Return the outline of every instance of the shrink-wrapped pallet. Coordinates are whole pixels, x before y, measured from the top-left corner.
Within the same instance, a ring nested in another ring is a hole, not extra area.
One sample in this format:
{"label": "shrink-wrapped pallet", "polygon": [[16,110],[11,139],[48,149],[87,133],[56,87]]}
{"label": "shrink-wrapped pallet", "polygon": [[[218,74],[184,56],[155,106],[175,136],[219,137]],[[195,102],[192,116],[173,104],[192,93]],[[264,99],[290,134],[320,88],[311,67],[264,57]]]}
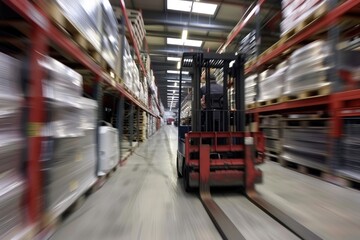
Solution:
{"label": "shrink-wrapped pallet", "polygon": [[284,94],[287,95],[295,94],[302,91],[317,89],[330,85],[328,79],[328,75],[329,69],[333,67],[329,63],[330,50],[326,42],[320,40],[311,43],[297,50],[290,56],[289,61],[289,66],[286,73]]}
{"label": "shrink-wrapped pallet", "polygon": [[285,79],[285,75],[287,68],[287,67],[286,63],[281,63],[273,73],[266,77],[261,81],[259,83],[259,101],[264,101],[282,96],[283,92],[283,87]]}
{"label": "shrink-wrapped pallet", "polygon": [[[312,21],[326,12],[328,8],[328,0],[298,0],[296,1],[282,0],[282,13],[283,19],[281,23],[280,22],[280,27],[281,35],[284,35],[298,26],[305,27],[307,23]],[[305,22],[308,18],[312,18],[309,21]]]}
{"label": "shrink-wrapped pallet", "polygon": [[99,164],[98,175],[101,176],[109,172],[118,164],[119,160],[119,150],[118,131],[117,129],[110,126],[101,126],[99,129],[100,146],[99,144],[100,151],[100,155]]}
{"label": "shrink-wrapped pallet", "polygon": [[62,13],[74,26],[94,47],[98,51],[111,67],[115,70],[116,58],[120,48],[119,44],[117,22],[110,3],[108,0],[80,0],[76,1],[70,0],[54,0],[59,7]]}
{"label": "shrink-wrapped pallet", "polygon": [[256,85],[256,79],[258,75],[254,74],[249,76],[245,79],[245,103],[248,104],[254,103],[255,99],[256,91],[255,87]]}
{"label": "shrink-wrapped pallet", "polygon": [[88,158],[89,153],[84,150],[90,150],[93,156],[95,153],[95,137],[94,128],[95,130],[96,103],[90,100],[86,100],[82,98],[82,76],[61,63],[49,57],[45,57],[40,63],[46,73],[43,82],[44,96],[46,100],[47,118],[47,123],[43,133],[46,138],[43,144],[43,150],[42,169],[44,177],[43,186],[43,190],[45,202],[45,208],[47,212],[51,213],[56,217],[64,211],[92,186],[95,181],[95,161],[94,157]]}
{"label": "shrink-wrapped pallet", "polygon": [[25,138],[22,132],[22,105],[24,100],[20,85],[20,79],[21,65],[19,61],[7,55],[0,53],[0,239],[3,239],[6,234],[14,228],[23,224],[25,210],[22,202],[25,191],[25,180],[21,173],[21,168],[23,163],[22,158],[22,154],[24,150]]}

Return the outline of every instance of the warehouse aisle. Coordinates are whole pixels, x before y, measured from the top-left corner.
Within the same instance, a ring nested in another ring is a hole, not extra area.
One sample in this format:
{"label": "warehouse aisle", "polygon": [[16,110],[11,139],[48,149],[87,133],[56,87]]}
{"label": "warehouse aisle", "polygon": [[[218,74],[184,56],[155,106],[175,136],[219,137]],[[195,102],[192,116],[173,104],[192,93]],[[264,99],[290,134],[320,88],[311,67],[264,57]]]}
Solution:
{"label": "warehouse aisle", "polygon": [[137,239],[222,239],[196,196],[185,194],[176,176],[176,149],[177,129],[173,126],[165,126],[146,142],[142,144],[128,160],[125,165],[118,170],[100,190],[90,196],[81,208],[69,216],[55,234],[52,239],[86,240]]}
{"label": "warehouse aisle", "polygon": [[[59,228],[52,239],[56,240],[61,239],[168,239],[221,239],[199,200],[196,194],[184,194],[181,181],[177,180],[175,163],[177,143],[176,127],[170,126],[165,126],[146,142],[140,146],[123,167],[98,191],[89,197],[83,206],[69,217]],[[355,191],[342,188],[283,168],[275,164],[267,163],[262,168],[265,175],[265,183],[257,187],[260,193],[271,202],[288,213],[325,239],[357,239],[356,236],[360,236],[360,212],[360,194]],[[238,193],[231,192],[227,193],[214,193],[215,200],[244,235],[248,239],[281,239],[288,240],[297,238]]]}

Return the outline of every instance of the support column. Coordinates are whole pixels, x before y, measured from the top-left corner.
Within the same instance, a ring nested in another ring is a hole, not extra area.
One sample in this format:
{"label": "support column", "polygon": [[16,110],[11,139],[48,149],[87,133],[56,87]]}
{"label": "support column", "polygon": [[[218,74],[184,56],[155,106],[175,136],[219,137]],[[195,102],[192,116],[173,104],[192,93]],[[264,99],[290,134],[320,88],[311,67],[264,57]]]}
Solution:
{"label": "support column", "polygon": [[118,99],[117,110],[116,127],[117,125],[118,133],[119,148],[120,162],[122,159],[121,160],[122,153],[122,148],[123,136],[124,118],[124,97],[122,94]]}
{"label": "support column", "polygon": [[133,130],[134,124],[134,107],[133,103],[130,103],[130,108],[129,125],[129,141],[131,149],[133,145],[133,132],[134,128]]}
{"label": "support column", "polygon": [[96,176],[98,172],[99,171],[100,153],[100,137],[99,133],[100,127],[100,122],[103,118],[103,93],[100,81],[96,81],[95,83],[94,90],[94,95],[98,105],[98,110],[96,122]]}
{"label": "support column", "polygon": [[39,219],[42,206],[40,195],[42,197],[41,184],[42,179],[41,174],[41,163],[43,139],[41,132],[45,122],[45,106],[42,89],[42,80],[44,77],[44,70],[39,66],[39,62],[47,52],[47,44],[45,36],[39,27],[33,26],[31,33],[31,44],[32,44],[30,52],[30,75],[29,80],[30,80],[27,103],[29,107],[28,124],[27,128],[28,146],[27,150],[28,160],[28,166],[27,170],[28,180],[28,191],[27,193],[28,213],[30,224],[35,222]]}

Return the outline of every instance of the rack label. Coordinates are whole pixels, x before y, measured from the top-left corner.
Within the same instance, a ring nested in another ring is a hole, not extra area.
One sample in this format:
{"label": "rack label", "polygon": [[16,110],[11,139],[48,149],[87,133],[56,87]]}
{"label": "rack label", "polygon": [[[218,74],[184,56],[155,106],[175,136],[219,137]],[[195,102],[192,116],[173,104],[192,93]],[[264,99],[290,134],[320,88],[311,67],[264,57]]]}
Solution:
{"label": "rack label", "polygon": [[32,137],[40,137],[41,135],[42,123],[40,122],[30,122],[29,124],[28,122],[27,131],[27,136]]}

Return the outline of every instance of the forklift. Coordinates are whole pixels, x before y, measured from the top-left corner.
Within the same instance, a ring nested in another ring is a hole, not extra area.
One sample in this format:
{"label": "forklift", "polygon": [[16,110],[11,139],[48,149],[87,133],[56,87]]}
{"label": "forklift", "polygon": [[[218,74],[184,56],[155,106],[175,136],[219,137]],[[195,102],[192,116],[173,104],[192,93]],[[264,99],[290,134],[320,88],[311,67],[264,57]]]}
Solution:
{"label": "forklift", "polygon": [[[244,54],[192,53],[184,53],[181,62],[179,88],[177,172],[178,177],[183,179],[185,191],[189,191],[198,188],[200,200],[223,239],[233,239],[240,240],[245,238],[234,224],[211,197],[210,187],[215,186],[221,187],[226,186],[242,187],[247,198],[254,204],[302,239],[320,240],[321,238],[281,210],[264,199],[255,189],[255,183],[262,183],[262,173],[256,166],[264,162],[264,154],[265,150],[264,137],[257,129],[246,129],[246,125],[252,122],[246,118],[245,105]],[[222,92],[218,85],[216,91],[212,91],[212,84],[214,84],[214,72],[218,72],[217,81],[222,84]],[[229,88],[233,88],[234,95],[229,94]],[[191,77],[185,75],[185,71],[189,72]],[[190,91],[182,91],[189,87]],[[200,84],[206,84],[202,88]]]}
{"label": "forklift", "polygon": [[[177,163],[177,173],[179,178],[183,178],[184,186],[186,191],[199,187],[203,183],[209,186],[244,186],[248,188],[253,188],[254,184],[262,182],[262,172],[254,166],[264,162],[264,138],[261,133],[246,131],[245,94],[244,67],[244,56],[240,54],[226,54],[185,52],[182,57],[180,72],[178,113],[178,140]],[[217,81],[222,83],[222,91],[213,93],[210,78],[214,78],[214,72],[218,73]],[[234,88],[235,107],[231,108],[228,92],[229,87]],[[185,98],[183,89],[191,89]],[[186,76],[185,71],[190,73],[191,77]]]}

